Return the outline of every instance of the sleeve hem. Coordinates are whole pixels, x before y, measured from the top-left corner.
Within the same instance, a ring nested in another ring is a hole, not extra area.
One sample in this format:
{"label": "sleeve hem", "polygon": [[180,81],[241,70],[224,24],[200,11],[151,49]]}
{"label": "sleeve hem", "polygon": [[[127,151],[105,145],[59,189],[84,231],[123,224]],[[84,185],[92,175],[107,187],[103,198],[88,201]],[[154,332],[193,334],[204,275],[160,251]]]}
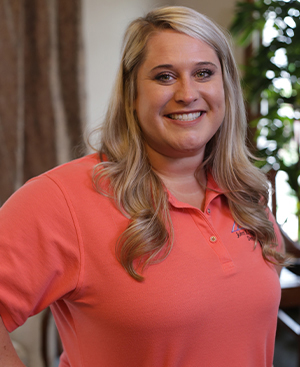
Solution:
{"label": "sleeve hem", "polygon": [[4,307],[2,303],[0,301],[0,315],[4,324],[4,325],[9,333],[10,333],[22,325],[17,324],[5,307]]}

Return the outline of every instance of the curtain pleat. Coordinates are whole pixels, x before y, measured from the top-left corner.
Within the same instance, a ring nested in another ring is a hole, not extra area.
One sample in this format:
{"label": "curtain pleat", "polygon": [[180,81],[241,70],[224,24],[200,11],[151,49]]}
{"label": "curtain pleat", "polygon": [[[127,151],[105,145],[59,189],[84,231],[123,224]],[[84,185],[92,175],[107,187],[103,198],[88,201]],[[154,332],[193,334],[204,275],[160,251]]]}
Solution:
{"label": "curtain pleat", "polygon": [[33,0],[29,1],[19,0],[0,0],[0,149],[0,205],[20,186],[29,179],[57,165],[84,154],[82,139],[85,119],[85,114],[82,34],[81,27],[81,0]]}

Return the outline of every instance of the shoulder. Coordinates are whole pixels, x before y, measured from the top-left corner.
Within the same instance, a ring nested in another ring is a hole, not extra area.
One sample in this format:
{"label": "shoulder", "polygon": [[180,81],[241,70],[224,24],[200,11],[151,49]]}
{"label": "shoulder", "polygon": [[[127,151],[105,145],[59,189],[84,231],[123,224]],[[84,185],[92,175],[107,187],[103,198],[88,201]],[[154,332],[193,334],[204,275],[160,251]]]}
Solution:
{"label": "shoulder", "polygon": [[56,167],[30,180],[24,185],[24,189],[27,187],[31,187],[38,192],[42,191],[44,194],[48,192],[54,193],[59,191],[64,196],[73,191],[74,192],[89,190],[93,190],[92,178],[94,167],[101,162],[97,154],[92,154],[66,163]]}
{"label": "shoulder", "polygon": [[101,162],[97,154],[92,154],[76,160],[66,163],[29,180],[11,196],[1,208],[2,213],[22,211],[24,215],[35,212],[48,213],[56,211],[58,215],[63,208],[65,210],[69,207],[72,200],[70,198],[82,197],[88,192],[95,192],[92,181],[92,173],[95,165]]}
{"label": "shoulder", "polygon": [[48,171],[41,175],[41,176],[45,175],[50,178],[55,179],[59,179],[63,181],[68,181],[78,179],[85,176],[91,177],[93,171],[95,166],[100,163],[100,159],[98,154],[91,154],[75,160],[66,163],[56,167]]}

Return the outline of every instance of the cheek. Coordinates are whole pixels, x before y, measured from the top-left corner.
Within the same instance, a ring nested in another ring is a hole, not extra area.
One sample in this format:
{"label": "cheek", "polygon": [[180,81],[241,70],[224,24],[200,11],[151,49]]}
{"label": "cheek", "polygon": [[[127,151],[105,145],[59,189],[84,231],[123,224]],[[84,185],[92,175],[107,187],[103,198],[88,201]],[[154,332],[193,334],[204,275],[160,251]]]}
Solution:
{"label": "cheek", "polygon": [[142,99],[138,98],[136,102],[136,113],[139,124],[142,130],[144,130],[144,125],[146,125],[148,124],[147,120],[148,115],[149,115],[147,111],[148,111],[148,107],[147,106],[143,101]]}
{"label": "cheek", "polygon": [[222,92],[218,91],[217,93],[216,90],[214,94],[212,94],[212,100],[219,112],[221,114],[225,115],[225,107],[226,105],[225,100],[225,96],[224,91]]}
{"label": "cheek", "polygon": [[226,109],[226,101],[225,94],[223,91],[221,103],[222,103],[222,112],[225,119]]}
{"label": "cheek", "polygon": [[147,104],[142,98],[137,98],[135,106],[136,110],[136,114],[138,123],[143,134],[147,133],[148,130],[151,130],[151,110]]}
{"label": "cheek", "polygon": [[150,91],[143,91],[139,96],[136,101],[136,111],[141,128],[144,125],[148,127],[151,122],[151,125],[156,123],[155,120],[160,117],[163,113],[164,104],[163,94]]}
{"label": "cheek", "polygon": [[220,82],[219,92],[220,90],[220,102],[223,107],[223,108],[225,112],[225,91],[223,82],[223,80],[221,84]]}

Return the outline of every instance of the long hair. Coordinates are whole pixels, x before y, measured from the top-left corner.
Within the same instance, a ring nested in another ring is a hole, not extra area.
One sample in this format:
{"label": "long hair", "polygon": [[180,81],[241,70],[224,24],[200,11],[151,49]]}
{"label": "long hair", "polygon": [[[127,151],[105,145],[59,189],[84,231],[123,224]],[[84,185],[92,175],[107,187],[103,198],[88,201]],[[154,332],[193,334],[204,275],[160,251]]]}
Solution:
{"label": "long hair", "polygon": [[[163,260],[171,250],[173,239],[173,229],[169,211],[168,199],[163,183],[151,168],[143,142],[143,137],[134,108],[134,103],[137,96],[137,72],[145,58],[147,42],[154,33],[168,29],[188,35],[204,42],[214,49],[219,59],[222,69],[225,98],[225,116],[222,125],[206,146],[204,160],[199,168],[209,169],[215,180],[227,197],[230,209],[236,222],[252,234],[262,247],[263,256],[267,260],[281,262],[283,257],[274,249],[276,240],[273,226],[267,216],[268,185],[265,175],[252,165],[253,158],[246,146],[246,134],[247,126],[245,110],[238,72],[232,53],[228,35],[209,18],[189,8],[177,6],[159,8],[149,12],[146,16],[134,20],[128,27],[124,37],[122,58],[114,88],[106,116],[101,129],[101,144],[99,148],[99,156],[106,155],[100,164],[95,167],[94,182],[99,192],[113,197],[120,210],[130,219],[129,225],[116,244],[116,255],[123,266],[132,277],[140,281],[144,279],[138,270],[154,262]],[[103,189],[103,181],[109,181],[109,189]]]}

